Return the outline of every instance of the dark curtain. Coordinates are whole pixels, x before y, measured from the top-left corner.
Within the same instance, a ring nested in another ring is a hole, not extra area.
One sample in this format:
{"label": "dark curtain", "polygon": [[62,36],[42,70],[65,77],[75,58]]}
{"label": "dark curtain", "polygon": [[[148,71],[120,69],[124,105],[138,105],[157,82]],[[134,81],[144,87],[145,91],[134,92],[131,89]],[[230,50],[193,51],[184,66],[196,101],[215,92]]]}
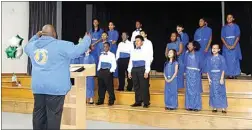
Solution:
{"label": "dark curtain", "polygon": [[143,29],[148,33],[148,39],[152,40],[154,51],[154,61],[152,65],[152,70],[163,71],[164,62],[166,60],[164,55],[167,42],[170,36],[170,33],[176,31],[176,24],[184,24],[185,28],[185,33],[186,31],[192,40],[195,31],[198,27],[198,22],[200,18],[205,17],[208,19],[209,26],[213,29],[213,43],[220,43],[220,32],[222,24],[221,9],[221,2],[101,2],[98,4],[94,2],[95,7],[93,12],[96,17],[100,18],[101,23],[106,23],[101,25],[107,28],[107,20],[112,20],[115,24],[116,28],[119,32],[126,31],[131,35],[135,28],[135,21],[140,20],[143,25]]}
{"label": "dark curtain", "polygon": [[64,40],[71,41],[75,43],[78,43],[78,40],[79,38],[84,36],[86,31],[86,2],[71,2],[63,1],[62,4],[62,39]]}
{"label": "dark curtain", "polygon": [[250,73],[251,75],[252,71],[252,61],[251,63],[252,49],[252,3],[250,2],[225,2],[225,11],[226,15],[231,13],[232,14],[233,14],[235,18],[235,22],[239,25],[241,31],[240,44],[243,58],[241,62],[241,66],[242,72],[244,72],[248,74]]}
{"label": "dark curtain", "polygon": [[93,4],[93,8],[92,17],[94,18],[98,18],[100,21],[99,26],[100,24],[100,29],[101,27],[104,31],[108,31],[108,25],[111,18],[110,17],[110,11],[108,7],[107,9],[106,3],[102,2],[94,2]]}
{"label": "dark curtain", "polygon": [[[52,24],[56,29],[56,11],[57,5],[56,1],[30,1],[29,4],[29,39],[39,31],[42,29],[43,25],[48,24]],[[28,63],[27,67],[28,75],[31,75],[32,67],[31,62],[29,57],[28,59]]]}

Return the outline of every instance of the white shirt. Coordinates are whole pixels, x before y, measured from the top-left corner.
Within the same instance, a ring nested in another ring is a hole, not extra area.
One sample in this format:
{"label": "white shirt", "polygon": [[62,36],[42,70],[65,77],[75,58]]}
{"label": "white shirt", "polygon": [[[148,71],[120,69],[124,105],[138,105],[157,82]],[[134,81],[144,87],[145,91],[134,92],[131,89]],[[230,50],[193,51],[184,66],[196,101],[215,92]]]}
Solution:
{"label": "white shirt", "polygon": [[117,51],[116,54],[116,59],[117,61],[120,57],[120,52],[126,53],[130,54],[134,49],[134,47],[133,43],[128,40],[124,41],[126,42],[120,42],[118,45]]}
{"label": "white shirt", "polygon": [[141,32],[142,28],[138,29],[135,29],[137,30],[133,31],[131,38],[131,42],[133,43],[135,41],[135,37],[138,35],[140,35],[140,30]]}
{"label": "white shirt", "polygon": [[144,39],[143,48],[147,50],[148,53],[147,53],[149,56],[151,61],[150,62],[154,61],[153,60],[153,45],[151,41],[146,38]]}
{"label": "white shirt", "polygon": [[145,73],[149,73],[151,69],[150,66],[150,57],[145,55],[148,53],[147,50],[142,47],[140,48],[142,49],[135,49],[131,52],[130,57],[130,59],[127,71],[130,73],[131,73],[133,66],[133,61],[140,61],[144,60],[145,62]]}
{"label": "white shirt", "polygon": [[103,51],[99,58],[99,61],[97,70],[99,71],[101,68],[101,62],[103,62],[111,64],[110,72],[113,73],[111,72],[115,72],[117,66],[115,56],[112,52],[108,51],[106,56],[104,51]]}

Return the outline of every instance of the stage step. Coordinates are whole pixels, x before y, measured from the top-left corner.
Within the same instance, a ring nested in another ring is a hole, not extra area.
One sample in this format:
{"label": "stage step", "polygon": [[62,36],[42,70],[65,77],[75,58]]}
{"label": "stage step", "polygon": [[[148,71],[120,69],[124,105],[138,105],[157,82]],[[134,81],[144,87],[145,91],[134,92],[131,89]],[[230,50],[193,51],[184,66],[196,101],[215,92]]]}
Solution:
{"label": "stage step", "polygon": [[[17,75],[19,74],[16,75],[18,80],[22,86],[28,86],[28,88],[31,84],[31,77],[26,75]],[[2,75],[2,86],[12,86],[12,75]]]}
{"label": "stage step", "polygon": [[[252,95],[250,94],[229,94],[227,95],[228,103],[228,111],[237,112],[248,112],[252,113]],[[115,93],[116,99],[115,104],[118,105],[128,105],[128,106],[134,103],[135,99],[135,95],[134,92],[120,92],[116,91]],[[163,92],[155,91],[151,91],[150,94],[150,100],[151,106],[158,107],[165,107],[164,100],[164,94]],[[202,110],[206,110],[211,111],[211,109],[209,106],[209,93],[202,93]],[[184,105],[185,103],[185,96],[183,92],[179,92],[178,99],[178,105],[179,109],[185,109]],[[108,103],[108,93],[106,93],[105,102],[106,103]],[[95,94],[95,99],[97,100],[98,95],[96,91]]]}
{"label": "stage step", "polygon": [[[223,115],[221,112],[215,113],[208,111],[190,112],[180,109],[172,111],[167,111],[163,108],[157,107],[150,106],[152,107],[146,109],[141,107],[133,108],[127,105],[115,105],[111,107],[105,105],[99,106],[91,105],[87,105],[87,119],[92,120],[99,120],[103,121],[123,123],[144,125],[153,126],[162,128],[177,129],[200,129],[198,128],[207,129],[247,129],[251,128],[252,124],[252,114],[250,113],[229,112]],[[2,111],[5,112],[28,113],[32,113],[33,107],[33,99],[9,98],[2,98]]]}
{"label": "stage step", "polygon": [[22,87],[24,86],[20,87],[12,87],[2,86],[2,97],[13,98],[22,98],[33,99],[33,95],[31,89],[27,87]]}
{"label": "stage step", "polygon": [[[252,114],[252,94],[227,94],[228,102],[228,111],[237,112],[251,112]],[[33,99],[33,95],[31,90],[30,88],[22,87],[4,87],[3,85],[2,90],[2,97],[12,98]],[[115,93],[116,99],[115,104],[120,105],[129,105],[133,104],[135,100],[135,96],[134,92],[121,92],[115,91]],[[153,91],[153,90],[150,92],[151,106],[160,107],[164,107],[164,93],[161,91]],[[209,93],[203,93],[202,96],[202,104],[203,110],[212,110],[209,106]],[[184,92],[179,92],[178,99],[179,107],[180,109],[184,109],[185,99]],[[96,102],[98,97],[98,93],[96,90],[95,92],[95,100]],[[106,94],[105,103],[107,103],[108,99],[108,94]]]}
{"label": "stage step", "polygon": [[2,112],[8,112],[23,113],[32,113],[34,105],[33,107],[34,102],[33,99],[18,98],[14,98],[2,97]]}
{"label": "stage step", "polygon": [[[246,94],[252,94],[252,80],[247,79],[226,79],[226,89],[227,93],[231,93]],[[150,81],[150,90],[158,91],[162,91],[164,90],[165,82],[164,78],[151,78]],[[17,74],[18,79],[21,83],[22,87],[26,87],[30,88],[31,82],[31,77],[23,74],[19,75]],[[6,86],[10,87],[12,86],[11,79],[11,75],[2,74],[2,86]],[[203,92],[209,92],[209,85],[207,79],[202,79],[203,88]],[[119,85],[118,79],[116,78],[114,78],[114,88],[117,89]],[[97,81],[96,82],[96,86],[97,84],[98,85]],[[181,91],[184,91],[182,88]],[[95,89],[97,89],[97,86],[96,87]]]}
{"label": "stage step", "polygon": [[144,125],[159,127],[163,128],[176,129],[200,129],[198,128],[205,129],[246,129],[251,128],[252,124],[252,115],[247,113],[239,113],[229,112],[225,114],[220,113],[212,113],[211,111],[189,112],[185,110],[165,111],[164,108],[152,107],[146,109],[141,107],[137,108],[133,108],[128,106],[120,105],[115,105],[109,108],[107,105],[101,106],[87,105],[87,119],[92,120],[97,120],[113,122]]}

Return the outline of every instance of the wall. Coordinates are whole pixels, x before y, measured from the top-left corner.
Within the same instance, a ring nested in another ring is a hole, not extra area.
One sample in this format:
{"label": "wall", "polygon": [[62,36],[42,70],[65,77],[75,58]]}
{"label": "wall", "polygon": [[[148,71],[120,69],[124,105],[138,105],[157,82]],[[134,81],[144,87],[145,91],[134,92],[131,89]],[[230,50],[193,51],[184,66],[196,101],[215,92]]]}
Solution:
{"label": "wall", "polygon": [[19,59],[11,60],[12,59],[7,59],[7,57],[5,53],[5,49],[7,48],[8,41],[12,36],[19,35],[23,38],[24,38],[23,44],[22,46],[24,47],[28,40],[29,19],[29,2],[2,2],[2,51],[2,73],[14,73],[12,72],[19,73],[26,73],[27,71],[27,61],[28,59],[26,54],[22,54],[24,55]]}

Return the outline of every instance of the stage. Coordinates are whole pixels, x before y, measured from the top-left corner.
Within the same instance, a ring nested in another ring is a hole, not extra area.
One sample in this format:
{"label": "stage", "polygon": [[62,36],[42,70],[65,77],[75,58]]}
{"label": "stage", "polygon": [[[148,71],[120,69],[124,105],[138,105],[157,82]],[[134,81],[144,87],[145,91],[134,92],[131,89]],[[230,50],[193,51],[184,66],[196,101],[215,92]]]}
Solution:
{"label": "stage", "polygon": [[[105,104],[104,106],[87,105],[87,120],[93,120],[124,123],[143,125],[165,128],[180,129],[194,129],[198,128],[213,129],[219,129],[223,128],[230,129],[240,129],[251,128],[252,124],[252,79],[247,76],[242,76],[237,79],[227,79],[226,82],[228,105],[227,114],[223,114],[220,112],[216,113],[212,113],[208,104],[209,100],[209,89],[207,79],[202,79],[203,83],[202,104],[203,109],[199,112],[189,112],[184,109],[184,89],[179,89],[179,109],[174,111],[164,111],[164,79],[159,76],[152,76],[150,81],[151,107],[147,109],[141,108],[133,108],[129,106],[134,102],[134,92],[121,92],[115,91],[116,99],[115,105],[111,107]],[[32,113],[33,107],[33,97],[30,86],[31,81],[31,77],[23,74],[17,75],[23,87],[11,87],[11,75],[2,74],[2,112],[28,113]],[[97,86],[96,84],[95,93],[95,102],[97,98]],[[118,85],[117,79],[114,79],[116,89]],[[107,103],[108,95],[106,95],[105,103]]]}

